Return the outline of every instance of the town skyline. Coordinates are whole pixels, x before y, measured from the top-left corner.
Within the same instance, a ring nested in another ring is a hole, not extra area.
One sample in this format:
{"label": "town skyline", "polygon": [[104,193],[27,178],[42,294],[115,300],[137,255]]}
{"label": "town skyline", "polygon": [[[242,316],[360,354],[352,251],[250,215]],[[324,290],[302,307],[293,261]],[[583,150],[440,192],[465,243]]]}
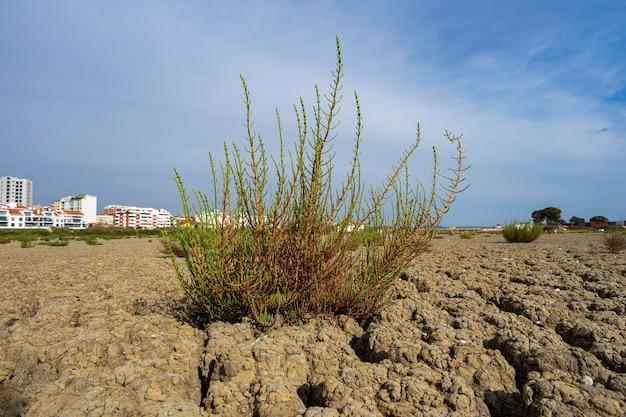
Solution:
{"label": "town skyline", "polygon": [[[174,216],[182,216],[181,212],[172,211],[169,207],[157,207],[141,204],[121,204],[118,202],[114,203],[103,204],[102,206],[98,205],[97,214],[104,214],[107,206],[124,206],[141,207],[166,210]],[[621,216],[619,219],[609,217],[602,213],[589,214],[587,216],[576,214],[571,210],[567,210],[566,213],[572,212],[572,214],[563,215],[563,220],[566,221],[572,217],[579,217],[583,219],[587,222],[592,218],[598,216],[608,217],[609,222],[625,225],[624,220]],[[33,206],[51,207],[56,202],[64,198],[80,196],[96,196],[90,193],[81,193],[77,194],[69,194],[57,199],[53,200],[48,204],[36,203],[33,202]],[[496,225],[496,224],[488,224],[467,223],[469,224],[455,225],[446,225],[442,227],[454,226],[455,227],[481,227],[488,228]],[[529,214],[528,217],[517,219],[510,219],[517,221],[524,221],[529,220],[533,217]],[[33,191],[35,188],[35,183],[32,179],[33,183]],[[20,178],[26,180],[31,180],[28,178]],[[503,223],[496,223],[500,225]],[[0,176],[1,179],[4,176]]]}

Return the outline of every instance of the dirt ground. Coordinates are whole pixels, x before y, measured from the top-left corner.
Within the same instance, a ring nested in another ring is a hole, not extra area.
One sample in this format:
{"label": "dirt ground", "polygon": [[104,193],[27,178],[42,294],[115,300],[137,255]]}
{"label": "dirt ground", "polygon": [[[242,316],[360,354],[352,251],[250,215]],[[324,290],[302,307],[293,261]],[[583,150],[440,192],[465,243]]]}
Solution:
{"label": "dirt ground", "polygon": [[96,246],[74,240],[64,247],[41,246],[21,248],[18,241],[0,245],[0,416],[169,416],[445,416],[620,416],[626,413],[626,253],[611,254],[604,248],[602,233],[567,233],[545,234],[530,244],[509,244],[497,233],[475,233],[471,239],[461,239],[458,234],[440,234],[396,284],[393,303],[365,326],[346,318],[312,322],[297,328],[281,327],[260,335],[248,323],[232,324],[218,322],[201,329],[185,318],[178,280],[158,238],[107,240]]}

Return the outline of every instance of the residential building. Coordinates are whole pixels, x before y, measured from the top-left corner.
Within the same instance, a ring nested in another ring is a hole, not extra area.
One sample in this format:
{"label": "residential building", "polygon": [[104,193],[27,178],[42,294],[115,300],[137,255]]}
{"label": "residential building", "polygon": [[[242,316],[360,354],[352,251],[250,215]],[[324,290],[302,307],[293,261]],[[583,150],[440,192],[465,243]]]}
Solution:
{"label": "residential building", "polygon": [[171,226],[172,222],[172,216],[167,210],[132,206],[109,205],[104,208],[104,215],[113,216],[113,226],[147,229],[163,228]]}
{"label": "residential building", "polygon": [[62,228],[83,229],[87,227],[83,213],[76,210],[54,210],[50,208],[31,208],[19,205],[11,204],[2,204],[0,207],[0,228],[11,228],[9,229],[21,228],[25,229],[30,228]]}
{"label": "residential building", "polygon": [[112,215],[102,213],[98,213],[96,216],[96,224],[100,226],[113,226],[114,224],[114,216]]}
{"label": "residential building", "polygon": [[60,210],[74,210],[82,212],[84,215],[85,222],[88,224],[93,224],[97,223],[97,197],[88,194],[84,195],[70,196],[65,197],[58,201],[53,202],[53,207],[58,208]]}
{"label": "residential building", "polygon": [[14,204],[26,207],[32,206],[33,202],[33,182],[30,180],[7,176],[0,177],[0,204]]}

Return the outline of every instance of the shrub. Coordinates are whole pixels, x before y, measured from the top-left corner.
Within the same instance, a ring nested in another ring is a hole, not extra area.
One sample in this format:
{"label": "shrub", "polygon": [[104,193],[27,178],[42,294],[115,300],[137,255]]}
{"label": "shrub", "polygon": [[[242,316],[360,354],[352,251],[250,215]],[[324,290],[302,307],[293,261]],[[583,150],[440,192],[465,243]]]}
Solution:
{"label": "shrub", "polygon": [[32,248],[33,246],[32,240],[28,240],[27,239],[23,240],[20,240],[20,247],[23,248]]}
{"label": "shrub", "polygon": [[626,249],[626,237],[623,233],[617,232],[612,232],[604,235],[604,245],[609,251],[613,253],[617,253],[622,250]]}
{"label": "shrub", "polygon": [[[336,138],[343,64],[340,46],[337,38],[337,62],[328,94],[321,94],[316,86],[316,101],[311,119],[302,99],[294,108],[297,124],[297,139],[293,151],[285,150],[280,116],[277,111],[279,154],[268,158],[263,140],[253,129],[250,94],[245,79],[241,76],[246,112],[246,140],[244,146],[224,144],[224,158],[217,170],[212,153],[209,153],[211,188],[210,195],[196,189],[191,190],[197,203],[193,204],[179,174],[175,169],[175,178],[182,202],[185,222],[165,235],[177,275],[188,299],[205,310],[210,318],[231,321],[250,315],[260,327],[271,326],[279,315],[288,323],[296,323],[315,314],[347,314],[357,319],[367,319],[387,302],[388,290],[414,257],[429,244],[439,223],[461,188],[464,153],[459,138],[446,131],[445,136],[456,148],[455,165],[450,175],[441,175],[434,147],[434,167],[430,185],[426,188],[418,181],[412,183],[407,163],[420,144],[419,124],[415,142],[406,150],[381,185],[366,188],[362,182],[360,165],[362,121],[358,96],[355,92],[357,116],[352,156],[343,183],[337,187],[333,168],[336,161],[332,146]],[[184,254],[186,270],[179,265],[174,250],[174,241],[178,241]],[[359,243],[360,233],[351,233],[363,226],[376,233],[377,238],[366,237]],[[268,184],[270,175],[275,185]]]}
{"label": "shrub", "polygon": [[112,239],[120,239],[122,238],[138,236],[138,229],[132,228],[128,228],[109,226],[103,226],[95,225],[79,231],[78,233],[81,237],[92,236],[96,238],[107,240]]}
{"label": "shrub", "polygon": [[63,240],[67,240],[73,237],[76,233],[80,233],[80,231],[74,231],[76,230],[60,227],[55,227],[57,228],[52,228],[47,231],[49,237],[52,237]]}
{"label": "shrub", "polygon": [[0,244],[4,244],[9,243],[13,240],[12,239],[8,237],[3,236],[1,237],[0,238]]}
{"label": "shrub", "polygon": [[64,240],[78,239],[83,240],[85,236],[93,236],[98,239],[104,239],[104,240],[134,237],[144,238],[145,237],[160,237],[162,234],[162,229],[140,229],[94,225],[84,229],[75,229],[60,227],[48,228],[22,229],[3,229],[0,239],[17,240],[22,240],[26,235],[32,240],[38,240],[49,241],[53,239]]}
{"label": "shrub", "polygon": [[512,243],[520,242],[527,243],[536,240],[543,233],[543,226],[540,224],[536,224],[529,221],[525,222],[520,222],[514,221],[504,226],[502,234],[506,241]]}
{"label": "shrub", "polygon": [[473,233],[469,232],[461,232],[459,235],[460,239],[471,239],[473,237]]}
{"label": "shrub", "polygon": [[33,240],[37,240],[37,236],[29,231],[20,231],[22,232],[18,235],[16,239],[20,242],[20,247],[23,248],[29,248],[33,247]]}
{"label": "shrub", "polygon": [[369,227],[365,227],[358,230],[352,230],[349,235],[349,238],[351,242],[350,250],[356,250],[361,248],[379,246],[383,245],[383,234],[381,230]]}
{"label": "shrub", "polygon": [[90,245],[100,245],[102,244],[98,242],[98,238],[96,236],[92,235],[85,235],[80,238],[85,241],[85,243],[89,244]]}
{"label": "shrub", "polygon": [[65,239],[59,239],[53,240],[45,239],[43,240],[45,241],[37,243],[40,245],[53,246],[67,246],[69,242],[69,240]]}

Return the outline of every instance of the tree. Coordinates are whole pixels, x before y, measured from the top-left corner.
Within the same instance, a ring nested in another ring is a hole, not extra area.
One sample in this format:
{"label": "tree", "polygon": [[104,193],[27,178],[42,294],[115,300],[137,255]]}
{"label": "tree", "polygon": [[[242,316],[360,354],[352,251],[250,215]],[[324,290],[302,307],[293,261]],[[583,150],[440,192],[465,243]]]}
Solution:
{"label": "tree", "polygon": [[584,218],[581,218],[576,216],[572,216],[569,221],[571,225],[580,225],[585,223],[585,222]]}
{"label": "tree", "polygon": [[554,207],[546,207],[545,209],[533,211],[532,216],[534,223],[543,223],[544,221],[548,222],[561,223],[563,222],[561,218],[561,209]]}
{"label": "tree", "polygon": [[548,222],[553,222],[558,223],[561,219],[561,209],[559,209],[555,207],[548,207],[543,210],[544,214],[544,216]]}
{"label": "tree", "polygon": [[604,216],[595,216],[591,218],[590,217],[590,222],[609,222],[609,219]]}

